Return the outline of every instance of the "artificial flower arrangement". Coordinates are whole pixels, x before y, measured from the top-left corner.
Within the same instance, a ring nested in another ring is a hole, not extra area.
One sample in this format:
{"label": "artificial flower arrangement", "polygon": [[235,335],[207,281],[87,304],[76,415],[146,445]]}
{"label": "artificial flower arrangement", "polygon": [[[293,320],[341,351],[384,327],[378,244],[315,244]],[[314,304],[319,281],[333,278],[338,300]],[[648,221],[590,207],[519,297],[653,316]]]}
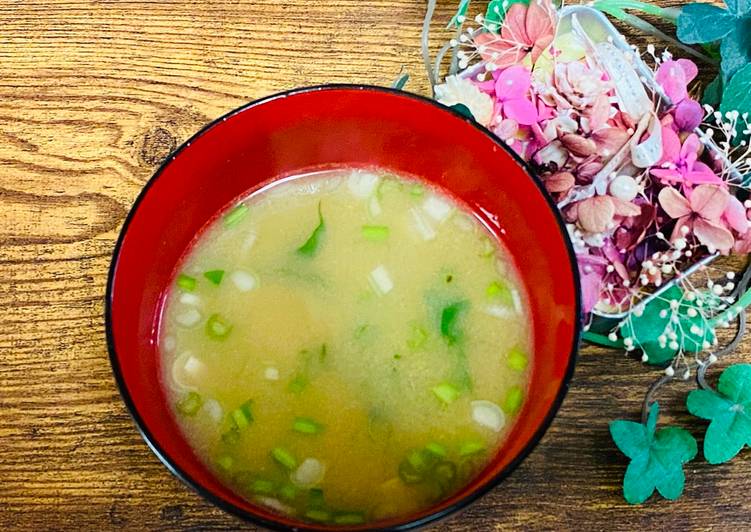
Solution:
{"label": "artificial flower arrangement", "polygon": [[[631,459],[624,480],[624,496],[630,503],[642,503],[655,491],[672,500],[684,491],[683,465],[697,454],[697,444],[691,433],[681,427],[656,428],[659,407],[653,396],[659,387],[674,379],[688,380],[695,373],[699,387],[687,396],[689,412],[710,421],[702,451],[709,463],[727,462],[751,441],[751,365],[734,365],[722,372],[716,391],[704,379],[708,368],[737,345],[745,329],[745,307],[751,303],[750,270],[741,275],[717,265],[717,256],[751,253],[751,149],[748,142],[751,135],[751,1],[727,0],[727,9],[707,4],[689,4],[678,10],[629,0],[599,0],[587,6],[556,6],[549,0],[491,0],[486,11],[465,26],[470,0],[462,0],[449,26],[456,28],[456,37],[443,47],[433,63],[428,51],[428,31],[436,1],[429,0],[423,39],[423,54],[436,99],[484,125],[531,165],[562,213],[578,259],[586,317],[585,340],[638,354],[642,361],[665,369],[644,400],[641,423],[621,420],[611,422],[611,433],[618,448]],[[650,46],[642,53],[624,41],[603,12],[666,41],[705,64],[720,66],[720,72],[698,101],[697,63]],[[677,24],[677,40],[627,10],[646,12]],[[721,348],[716,330],[738,321],[737,335]],[[441,62],[450,55],[449,75],[442,78]],[[702,51],[686,45],[704,43]]]}

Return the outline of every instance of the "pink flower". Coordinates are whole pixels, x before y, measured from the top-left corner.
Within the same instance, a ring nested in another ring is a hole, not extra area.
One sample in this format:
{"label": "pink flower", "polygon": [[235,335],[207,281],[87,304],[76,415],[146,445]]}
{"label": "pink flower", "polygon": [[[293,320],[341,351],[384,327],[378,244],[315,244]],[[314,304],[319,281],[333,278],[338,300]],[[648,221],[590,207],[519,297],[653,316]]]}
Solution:
{"label": "pink flower", "polygon": [[680,131],[693,131],[702,121],[704,114],[700,104],[688,96],[687,86],[696,76],[698,72],[696,65],[691,61],[686,59],[680,59],[663,62],[656,74],[656,79],[674,106],[673,111],[676,125]]}
{"label": "pink flower", "polygon": [[727,229],[721,219],[727,207],[730,196],[726,189],[712,185],[701,185],[690,191],[688,199],[673,187],[662,188],[658,196],[659,202],[665,212],[672,218],[677,220],[671,239],[674,241],[685,236],[683,227],[687,227],[689,233],[693,233],[699,241],[707,247],[726,252],[734,246],[734,239],[731,232]]}
{"label": "pink flower", "polygon": [[670,127],[662,127],[663,156],[659,166],[651,169],[651,174],[659,179],[662,183],[670,185],[675,184],[681,184],[685,186],[691,186],[703,184],[711,184],[724,185],[723,181],[704,163],[697,161],[701,143],[696,134],[689,134],[682,146],[678,135]]}
{"label": "pink flower", "polygon": [[612,228],[616,217],[627,217],[639,215],[642,209],[632,203],[607,195],[596,196],[585,199],[575,204],[577,211],[576,213],[580,227],[587,233],[602,233]]}
{"label": "pink flower", "polygon": [[674,105],[679,103],[688,97],[687,87],[689,82],[693,80],[698,73],[698,69],[692,61],[685,59],[664,61],[660,66],[656,74],[655,78],[657,82],[663,89]]}
{"label": "pink flower", "polygon": [[496,111],[507,118],[511,119],[522,125],[533,125],[538,119],[537,107],[527,97],[531,84],[531,72],[523,66],[513,66],[502,71],[498,76],[495,82]]}
{"label": "pink flower", "polygon": [[531,0],[529,6],[519,3],[513,4],[508,10],[501,29],[500,35],[493,33],[483,33],[474,38],[474,43],[484,60],[501,68],[522,63],[527,55],[530,55],[533,65],[554,39],[556,23],[556,12],[549,0]]}

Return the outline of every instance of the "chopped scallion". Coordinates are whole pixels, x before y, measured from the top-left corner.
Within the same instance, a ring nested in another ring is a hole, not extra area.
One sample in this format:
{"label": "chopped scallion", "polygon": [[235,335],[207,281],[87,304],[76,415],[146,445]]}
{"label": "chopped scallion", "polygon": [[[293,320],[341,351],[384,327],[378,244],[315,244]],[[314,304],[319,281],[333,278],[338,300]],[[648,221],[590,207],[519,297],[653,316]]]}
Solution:
{"label": "chopped scallion", "polygon": [[184,291],[191,292],[196,289],[197,281],[195,278],[182,273],[177,276],[176,283],[179,288]]}
{"label": "chopped scallion", "polygon": [[326,522],[331,520],[331,514],[329,511],[322,509],[310,509],[304,514],[306,518],[312,521],[321,522]]}
{"label": "chopped scallion", "polygon": [[181,399],[176,405],[177,410],[182,414],[188,416],[192,416],[196,414],[201,407],[203,403],[202,397],[198,393],[190,391],[183,399]]}
{"label": "chopped scallion", "polygon": [[323,426],[317,422],[312,419],[304,417],[297,417],[293,423],[293,430],[300,433],[305,434],[318,434],[323,430]]}
{"label": "chopped scallion", "polygon": [[425,446],[425,450],[429,452],[438,457],[442,458],[446,457],[448,452],[445,446],[437,442],[430,442]]}
{"label": "chopped scallion", "polygon": [[518,347],[513,347],[509,352],[507,358],[507,363],[508,367],[516,371],[523,371],[527,368],[528,362],[528,357],[522,349]]}
{"label": "chopped scallion", "polygon": [[410,189],[410,194],[415,197],[420,197],[424,194],[425,190],[422,184],[414,184]]}
{"label": "chopped scallion", "polygon": [[401,190],[402,186],[398,180],[394,178],[384,177],[384,178],[377,187],[376,194],[379,199],[383,199],[384,196],[388,193]]}
{"label": "chopped scallion", "polygon": [[490,298],[495,299],[505,306],[510,307],[514,305],[512,291],[506,283],[501,281],[492,281],[486,289],[486,295]]}
{"label": "chopped scallion", "polygon": [[321,508],[325,506],[324,491],[320,488],[311,488],[308,493],[308,505],[312,508]]}
{"label": "chopped scallion", "polygon": [[222,282],[225,272],[224,270],[211,270],[206,272],[202,275],[207,279],[213,284],[218,286]]}
{"label": "chopped scallion", "polygon": [[256,479],[251,482],[250,487],[251,492],[258,495],[273,495],[275,491],[275,485],[272,481],[263,479]]}
{"label": "chopped scallion", "polygon": [[321,239],[325,231],[325,223],[322,215],[321,202],[318,203],[318,214],[319,222],[305,243],[297,249],[297,253],[304,256],[311,257],[315,255],[319,247]]}
{"label": "chopped scallion", "polygon": [[248,400],[239,407],[231,412],[231,417],[237,429],[241,431],[247,428],[252,422],[254,418],[253,417],[251,407],[252,402]]}
{"label": "chopped scallion", "polygon": [[459,451],[459,455],[463,457],[470,456],[476,454],[485,450],[485,445],[478,441],[468,441],[460,445]]}
{"label": "chopped scallion", "polygon": [[365,523],[366,519],[364,514],[360,512],[348,512],[346,513],[340,513],[335,515],[333,519],[333,523],[340,525],[356,525]]}
{"label": "chopped scallion", "polygon": [[432,388],[432,391],[437,398],[447,405],[452,403],[462,394],[456,387],[449,383],[444,382]]}
{"label": "chopped scallion", "polygon": [[217,460],[218,466],[225,471],[231,470],[234,464],[234,457],[227,455],[221,455]]}
{"label": "chopped scallion", "polygon": [[297,466],[297,461],[293,454],[289,451],[280,447],[272,449],[271,454],[272,458],[278,463],[284,467],[290,470],[294,470]]}
{"label": "chopped scallion", "polygon": [[482,242],[482,249],[479,255],[484,258],[488,258],[494,255],[496,249],[492,242],[489,238],[485,237]]}
{"label": "chopped scallion", "polygon": [[457,468],[454,463],[447,461],[442,461],[435,466],[432,473],[433,478],[436,482],[441,493],[444,494],[451,488],[457,475]]}
{"label": "chopped scallion", "polygon": [[241,203],[236,206],[224,216],[223,221],[225,227],[230,227],[234,226],[238,223],[248,214],[249,208],[244,204]]}
{"label": "chopped scallion", "polygon": [[367,240],[377,242],[381,242],[386,240],[389,236],[390,232],[389,227],[385,226],[377,225],[363,225],[361,230],[362,232],[362,236]]}
{"label": "chopped scallion", "polygon": [[290,484],[285,484],[278,489],[278,495],[283,499],[287,501],[292,501],[296,499],[298,493],[298,489],[294,485]]}
{"label": "chopped scallion", "polygon": [[467,310],[469,303],[465,300],[461,300],[448,305],[442,309],[440,325],[441,334],[450,346],[461,340],[462,336],[462,331],[460,327],[460,319],[463,313]]}
{"label": "chopped scallion", "polygon": [[225,321],[220,314],[216,313],[209,317],[206,323],[206,332],[209,337],[216,340],[220,340],[226,338],[230,333],[232,329],[232,325]]}
{"label": "chopped scallion", "polygon": [[407,344],[410,349],[415,350],[420,349],[425,343],[428,337],[428,333],[421,325],[413,324],[410,338],[407,340]]}
{"label": "chopped scallion", "polygon": [[523,390],[518,386],[512,386],[508,391],[504,400],[502,407],[505,412],[509,414],[514,414],[518,412],[522,404],[523,400]]}
{"label": "chopped scallion", "polygon": [[289,382],[288,389],[291,393],[298,394],[302,392],[306,388],[309,381],[306,375],[299,373]]}

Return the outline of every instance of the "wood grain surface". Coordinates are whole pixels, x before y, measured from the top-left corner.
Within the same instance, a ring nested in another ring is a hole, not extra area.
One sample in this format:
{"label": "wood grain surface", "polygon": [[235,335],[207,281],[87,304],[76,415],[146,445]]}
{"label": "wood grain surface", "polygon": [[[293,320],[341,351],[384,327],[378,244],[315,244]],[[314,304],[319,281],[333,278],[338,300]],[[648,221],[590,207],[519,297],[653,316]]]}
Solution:
{"label": "wood grain surface", "polygon": [[[208,504],[170,475],[142,441],[121,402],[110,370],[104,336],[103,301],[107,269],[119,227],[138,192],[167,154],[208,121],[252,99],[295,86],[329,82],[390,83],[402,69],[413,76],[406,88],[422,94],[428,92],[419,57],[419,36],[424,0],[350,0],[262,1],[214,0],[131,2],[112,0],[0,0],[0,327],[0,530],[222,530],[244,528],[244,524]],[[620,483],[626,464],[608,437],[607,421],[620,417],[636,419],[643,391],[656,374],[617,352],[589,347],[583,348],[571,389],[554,424],[537,449],[508,480],[462,514],[434,530],[750,529],[751,451],[729,464],[709,467],[701,458],[688,465],[685,496],[677,503],[656,500],[631,508],[621,498]],[[666,390],[660,400],[698,435],[703,425],[688,418],[681,402],[689,385],[680,383]],[[441,0],[437,20],[447,22],[455,1]],[[433,45],[449,36],[438,31]],[[751,353],[751,339],[740,350]]]}

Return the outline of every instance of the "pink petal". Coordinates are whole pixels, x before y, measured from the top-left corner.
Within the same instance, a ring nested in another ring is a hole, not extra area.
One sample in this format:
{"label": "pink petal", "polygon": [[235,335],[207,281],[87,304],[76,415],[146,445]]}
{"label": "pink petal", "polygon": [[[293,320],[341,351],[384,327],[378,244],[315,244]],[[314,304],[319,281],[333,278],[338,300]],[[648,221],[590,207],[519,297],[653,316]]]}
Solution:
{"label": "pink petal", "polygon": [[703,121],[704,113],[700,104],[694,100],[687,98],[678,104],[675,110],[675,123],[681,131],[692,131]]}
{"label": "pink petal", "polygon": [[746,210],[742,203],[734,196],[730,195],[728,199],[727,205],[723,214],[723,218],[732,229],[741,234],[745,234],[749,227],[749,222],[746,215]]}
{"label": "pink petal", "polygon": [[689,200],[691,210],[706,220],[718,221],[724,211],[728,203],[729,193],[722,188],[712,185],[701,185],[692,190]]}
{"label": "pink petal", "polygon": [[607,127],[597,130],[591,137],[597,145],[598,150],[603,157],[607,157],[612,155],[619,151],[622,146],[629,140],[630,136],[626,131],[615,127]]}
{"label": "pink petal", "polygon": [[676,61],[683,71],[686,83],[690,83],[698,74],[698,68],[694,62],[690,60],[686,59],[679,59]]}
{"label": "pink petal", "polygon": [[[555,30],[555,13],[548,0],[531,0],[528,7],[525,20],[525,25],[526,33],[530,42],[541,48],[540,53],[553,41]],[[536,59],[533,52],[533,61]]]}
{"label": "pink petal", "polygon": [[586,232],[595,233],[599,233],[604,232],[612,221],[615,213],[615,207],[611,197],[607,196],[593,196],[578,203],[578,212],[579,222],[581,226]]}
{"label": "pink petal", "polygon": [[524,98],[530,89],[531,81],[531,71],[520,65],[507,68],[500,74],[496,81],[495,86],[496,97],[502,101]]}
{"label": "pink petal", "polygon": [[662,127],[662,140],[663,152],[660,164],[667,162],[677,163],[678,162],[682,146],[681,145],[680,139],[675,131],[671,128],[667,127]]}
{"label": "pink petal", "polygon": [[687,83],[686,74],[682,66],[676,61],[671,60],[661,64],[655,76],[657,83],[661,86],[668,97],[675,105],[687,97]]}
{"label": "pink petal", "polygon": [[595,100],[589,112],[588,119],[589,117],[589,125],[592,130],[596,130],[605,125],[609,117],[611,106],[609,99],[606,95],[603,94]]}
{"label": "pink petal", "polygon": [[488,80],[489,81],[480,82],[475,85],[482,91],[492,96],[495,92],[495,80]]}
{"label": "pink petal", "polygon": [[620,198],[611,197],[611,201],[613,202],[615,209],[615,214],[619,216],[630,217],[639,215],[641,211],[640,207],[639,207],[633,203],[619,199]]}
{"label": "pink petal", "polygon": [[707,246],[722,251],[727,251],[733,247],[734,241],[732,234],[726,228],[719,224],[698,217],[694,222],[693,229],[694,234],[700,242]]}
{"label": "pink petal", "polygon": [[521,3],[515,3],[507,11],[501,31],[501,35],[505,41],[510,42],[512,46],[522,44],[529,45],[531,42],[528,36],[525,26],[525,22],[527,15],[527,6]]}
{"label": "pink petal", "polygon": [[600,294],[603,286],[603,281],[602,274],[596,271],[593,271],[589,273],[584,273],[580,265],[580,280],[582,295],[582,303],[584,312],[587,313],[591,311],[596,305],[600,298]]}
{"label": "pink petal", "polygon": [[495,128],[494,133],[498,136],[503,140],[508,140],[515,136],[518,131],[518,124],[515,120],[508,118],[502,120],[500,124]]}
{"label": "pink petal", "polygon": [[666,169],[654,168],[649,171],[653,176],[657,177],[661,182],[669,184],[682,182],[684,178],[683,174],[674,169]]}
{"label": "pink petal", "polygon": [[538,118],[537,109],[531,101],[523,98],[507,100],[504,104],[504,112],[507,117],[512,119],[523,125],[530,125],[536,123]]}
{"label": "pink petal", "polygon": [[724,185],[724,181],[710,170],[695,170],[686,173],[684,176],[685,182],[695,185],[709,184],[718,185]]}
{"label": "pink petal", "polygon": [[537,107],[539,120],[547,120],[552,118],[555,116],[555,112],[554,108],[547,105],[543,101],[538,99]]}
{"label": "pink petal", "polygon": [[673,242],[680,238],[682,239],[686,237],[685,236],[682,230],[684,226],[688,228],[690,234],[693,229],[693,223],[690,216],[684,216],[677,220],[672,232],[670,240]]}
{"label": "pink petal", "polygon": [[674,188],[670,187],[666,187],[661,190],[658,196],[659,203],[668,215],[672,218],[680,218],[691,214],[691,208],[688,200]]}
{"label": "pink petal", "polygon": [[687,169],[692,169],[694,164],[696,161],[698,152],[701,146],[701,143],[697,135],[692,133],[686,139],[681,148],[679,157],[681,161],[685,161]]}
{"label": "pink petal", "polygon": [[735,253],[742,254],[746,254],[751,253],[751,231],[748,231],[738,240],[736,242],[733,249]]}
{"label": "pink petal", "polygon": [[489,33],[481,33],[474,38],[474,43],[483,60],[493,63],[501,67],[518,62],[526,53],[514,44],[506,41],[497,34]]}

